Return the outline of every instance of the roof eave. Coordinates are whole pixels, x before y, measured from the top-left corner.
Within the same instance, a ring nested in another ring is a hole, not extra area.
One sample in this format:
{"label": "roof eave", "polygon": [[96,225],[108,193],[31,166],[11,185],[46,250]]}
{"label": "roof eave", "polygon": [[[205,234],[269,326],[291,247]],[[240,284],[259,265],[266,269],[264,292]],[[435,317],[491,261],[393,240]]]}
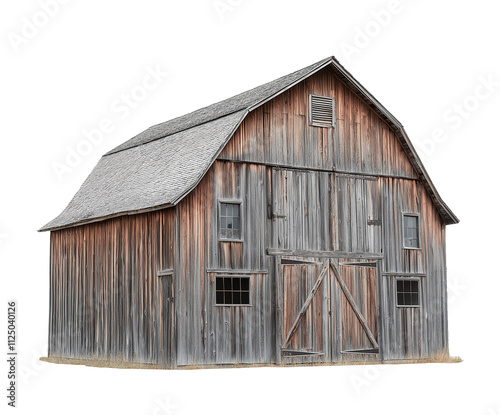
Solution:
{"label": "roof eave", "polygon": [[89,224],[94,223],[101,222],[106,220],[124,216],[133,215],[161,210],[170,208],[176,205],[168,202],[168,204],[158,205],[154,207],[142,209],[127,211],[120,212],[102,217],[92,218],[64,225],[58,226],[50,226],[50,222],[43,227],[37,230],[37,232],[56,231]]}
{"label": "roof eave", "polygon": [[399,139],[413,166],[420,176],[432,199],[438,208],[440,214],[447,225],[459,223],[459,219],[445,203],[437,191],[421,160],[411,142],[402,124],[370,93],[332,56],[332,65],[334,73],[344,82],[354,89],[361,98],[366,103],[394,129]]}

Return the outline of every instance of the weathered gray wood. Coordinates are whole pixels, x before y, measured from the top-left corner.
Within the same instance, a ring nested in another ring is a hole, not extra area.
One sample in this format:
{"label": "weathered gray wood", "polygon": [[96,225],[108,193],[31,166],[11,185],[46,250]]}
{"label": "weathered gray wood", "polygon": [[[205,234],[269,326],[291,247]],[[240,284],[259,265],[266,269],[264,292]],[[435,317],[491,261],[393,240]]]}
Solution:
{"label": "weathered gray wood", "polygon": [[343,292],[351,307],[362,326],[365,332],[368,337],[374,348],[378,348],[379,347],[378,343],[369,327],[368,327],[367,323],[365,319],[359,310],[354,299],[353,298],[341,276],[335,264],[330,260],[330,266],[333,271],[336,278]]}
{"label": "weathered gray wood", "polygon": [[293,323],[291,328],[284,340],[282,348],[287,348],[290,342],[293,335],[296,331],[300,322],[304,316],[305,313],[315,295],[325,276],[328,270],[329,260],[324,261],[322,269],[319,276],[314,285],[295,320]]}
{"label": "weathered gray wood", "polygon": [[275,266],[274,268],[275,272],[276,302],[275,321],[276,319],[275,346],[275,360],[277,364],[281,364],[281,359],[282,357],[281,350],[283,335],[283,279],[281,263],[281,257],[277,255],[274,259]]}
{"label": "weathered gray wood", "polygon": [[408,277],[425,277],[428,275],[424,273],[419,273],[397,272],[384,272],[380,274],[383,276],[389,276]]}
{"label": "weathered gray wood", "polygon": [[269,274],[269,271],[266,269],[260,270],[238,269],[211,269],[207,268],[206,271],[207,273],[220,274]]}
{"label": "weathered gray wood", "polygon": [[383,259],[385,255],[377,253],[350,252],[330,251],[314,251],[310,250],[290,249],[282,249],[268,248],[266,254],[274,256],[299,256],[303,257],[326,258],[360,259]]}

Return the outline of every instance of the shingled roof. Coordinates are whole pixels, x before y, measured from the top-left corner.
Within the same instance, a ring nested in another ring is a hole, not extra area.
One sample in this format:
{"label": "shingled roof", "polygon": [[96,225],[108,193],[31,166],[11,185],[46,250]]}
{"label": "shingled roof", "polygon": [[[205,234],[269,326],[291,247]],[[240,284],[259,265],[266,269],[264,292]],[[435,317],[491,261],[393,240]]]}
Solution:
{"label": "shingled roof", "polygon": [[458,223],[458,219],[441,199],[423,166],[402,125],[364,88],[346,71],[334,57],[329,57],[300,70],[225,100],[185,115],[151,127],[104,155],[63,212],[39,231],[55,230],[128,214],[132,214],[174,206],[198,184],[248,113],[288,89],[320,70],[328,66],[374,110],[393,127],[404,148],[441,214],[447,224]]}

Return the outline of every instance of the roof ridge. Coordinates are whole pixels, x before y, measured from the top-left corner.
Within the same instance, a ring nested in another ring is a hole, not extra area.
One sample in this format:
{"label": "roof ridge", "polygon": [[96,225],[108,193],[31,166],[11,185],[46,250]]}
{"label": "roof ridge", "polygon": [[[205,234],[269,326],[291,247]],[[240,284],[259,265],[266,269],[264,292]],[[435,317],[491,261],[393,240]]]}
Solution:
{"label": "roof ridge", "polygon": [[154,125],[106,153],[105,156],[113,154],[130,148],[149,143],[168,136],[215,120],[242,110],[250,108],[265,100],[293,84],[298,80],[302,79],[319,68],[332,61],[332,55],[313,64],[253,88],[212,104],[163,122]]}

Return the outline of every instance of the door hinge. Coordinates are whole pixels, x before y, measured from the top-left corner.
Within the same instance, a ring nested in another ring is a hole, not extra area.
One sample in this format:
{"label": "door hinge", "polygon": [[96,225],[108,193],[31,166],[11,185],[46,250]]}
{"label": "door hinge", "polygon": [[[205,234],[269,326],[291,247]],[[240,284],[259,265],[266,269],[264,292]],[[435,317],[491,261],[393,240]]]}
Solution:
{"label": "door hinge", "polygon": [[285,218],[288,216],[284,215],[280,215],[273,213],[272,206],[268,205],[267,210],[268,219],[270,219],[274,220],[278,218]]}
{"label": "door hinge", "polygon": [[287,218],[287,216],[285,215],[281,215],[273,214],[272,216],[273,220],[276,219]]}

